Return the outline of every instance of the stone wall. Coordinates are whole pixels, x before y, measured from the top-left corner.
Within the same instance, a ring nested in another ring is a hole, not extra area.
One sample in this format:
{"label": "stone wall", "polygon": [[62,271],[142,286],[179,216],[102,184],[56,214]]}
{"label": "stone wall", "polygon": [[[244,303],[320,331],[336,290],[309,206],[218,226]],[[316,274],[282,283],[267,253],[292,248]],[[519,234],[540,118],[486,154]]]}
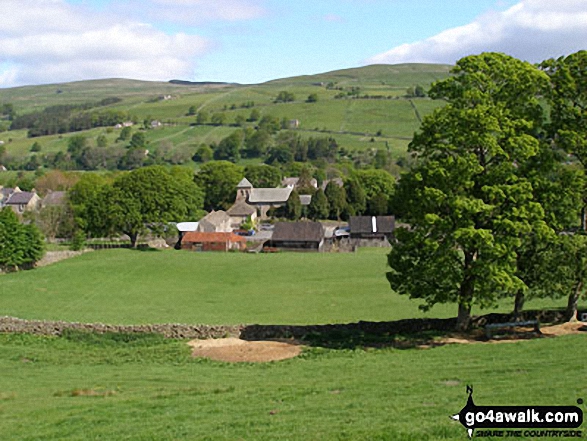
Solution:
{"label": "stone wall", "polygon": [[71,251],[67,250],[63,251],[48,251],[41,260],[37,262],[35,266],[39,267],[49,265],[55,263],[59,261],[78,256],[86,252],[94,251],[90,249],[79,251]]}
{"label": "stone wall", "polygon": [[193,325],[175,324],[131,325],[112,325],[97,323],[90,324],[86,323],[73,323],[58,321],[25,320],[12,317],[0,317],[0,333],[23,333],[39,335],[58,336],[62,334],[64,330],[74,330],[101,333],[113,332],[120,333],[156,333],[161,334],[168,338],[199,338],[197,339],[232,337],[239,337],[242,327],[238,325],[232,326]]}
{"label": "stone wall", "polygon": [[[359,335],[364,333],[381,335],[408,334],[432,331],[452,331],[456,324],[456,318],[440,319],[409,319],[386,322],[362,322],[343,324],[315,325],[199,325],[177,324],[129,325],[112,325],[97,323],[73,323],[58,321],[25,320],[6,316],[0,318],[0,333],[22,333],[59,336],[66,330],[75,330],[99,333],[113,332],[124,333],[157,333],[169,338],[181,338],[198,339],[236,337],[248,340],[256,340],[282,338],[292,338],[303,339],[309,335],[316,335],[349,332]],[[524,311],[518,319],[523,320],[537,319],[540,323],[561,323],[564,319],[564,310],[545,310],[543,311]],[[499,323],[515,321],[513,314],[491,313],[486,315],[472,317],[471,328],[482,328],[489,323]]]}

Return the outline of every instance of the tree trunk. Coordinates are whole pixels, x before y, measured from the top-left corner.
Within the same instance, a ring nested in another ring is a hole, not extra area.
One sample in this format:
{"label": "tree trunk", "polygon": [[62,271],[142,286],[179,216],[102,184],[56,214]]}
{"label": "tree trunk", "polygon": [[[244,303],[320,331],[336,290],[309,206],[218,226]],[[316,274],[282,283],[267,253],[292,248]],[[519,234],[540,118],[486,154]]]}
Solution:
{"label": "tree trunk", "polygon": [[474,281],[472,277],[469,273],[473,260],[473,253],[465,252],[464,261],[464,277],[459,291],[458,306],[458,314],[456,327],[457,331],[466,331],[470,324],[471,314],[471,305],[473,297],[474,285]]}
{"label": "tree trunk", "polygon": [[583,206],[581,210],[581,230],[583,231],[587,231],[587,210],[585,206]]}
{"label": "tree trunk", "polygon": [[131,248],[133,248],[133,249],[137,247],[138,238],[139,234],[137,233],[124,233],[127,234],[129,236],[131,244]]}
{"label": "tree trunk", "polygon": [[515,319],[518,319],[522,312],[525,301],[525,296],[523,291],[519,290],[516,294],[515,298],[514,307],[514,311],[513,311]]}
{"label": "tree trunk", "polygon": [[565,321],[577,321],[577,311],[578,301],[582,288],[582,282],[579,282],[576,287],[573,293],[569,294],[568,303],[565,315]]}
{"label": "tree trunk", "polygon": [[470,324],[471,314],[471,306],[463,303],[459,303],[458,308],[458,312],[456,328],[459,331],[466,331]]}

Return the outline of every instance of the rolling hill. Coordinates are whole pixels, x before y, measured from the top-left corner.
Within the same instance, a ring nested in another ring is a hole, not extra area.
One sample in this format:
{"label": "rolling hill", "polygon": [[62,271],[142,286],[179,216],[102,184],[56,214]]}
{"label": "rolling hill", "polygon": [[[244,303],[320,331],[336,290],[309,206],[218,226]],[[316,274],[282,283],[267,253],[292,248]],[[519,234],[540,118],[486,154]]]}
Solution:
{"label": "rolling hill", "polygon": [[[235,119],[240,116],[248,119],[253,108],[258,110],[262,116],[268,115],[283,119],[300,121],[296,131],[303,137],[333,136],[346,151],[362,151],[379,148],[387,148],[395,158],[404,155],[409,141],[425,115],[442,104],[426,98],[414,98],[406,96],[407,89],[420,85],[427,89],[431,83],[449,75],[450,65],[404,64],[400,65],[376,65],[341,70],[319,74],[273,80],[262,84],[246,85],[221,83],[153,82],[119,79],[90,80],[69,83],[0,89],[0,104],[12,103],[18,115],[41,110],[49,106],[94,103],[107,98],[120,98],[118,102],[104,108],[128,112],[139,121],[161,120],[162,126],[145,132],[152,150],[164,142],[167,148],[191,156],[199,144],[217,142],[235,130]],[[0,141],[4,141],[8,154],[17,157],[29,157],[32,144],[38,141],[42,154],[65,151],[70,133],[29,138],[25,129],[0,132]],[[222,112],[226,115],[226,123],[220,126],[206,125],[195,125],[195,117],[186,115],[191,106],[198,112],[204,111],[210,114]],[[90,146],[94,146],[99,135],[105,135],[109,146],[117,146],[118,131],[105,128],[96,128],[82,132],[89,140]],[[275,99],[280,90],[294,94],[294,101],[276,104]],[[305,102],[310,94],[316,94],[317,102],[311,103]],[[251,127],[255,123],[244,123]]]}

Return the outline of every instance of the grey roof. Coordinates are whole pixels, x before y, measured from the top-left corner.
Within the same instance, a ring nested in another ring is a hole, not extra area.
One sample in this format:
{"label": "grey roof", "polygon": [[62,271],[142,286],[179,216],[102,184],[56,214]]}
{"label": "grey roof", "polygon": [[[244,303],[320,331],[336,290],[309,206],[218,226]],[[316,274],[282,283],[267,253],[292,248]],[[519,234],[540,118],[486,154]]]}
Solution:
{"label": "grey roof", "polygon": [[306,206],[310,204],[311,202],[312,196],[310,195],[299,195],[301,205]]}
{"label": "grey roof", "polygon": [[43,200],[43,204],[44,206],[51,205],[63,205],[65,202],[65,198],[67,193],[64,191],[53,191],[46,195],[44,199]]}
{"label": "grey roof", "polygon": [[213,211],[206,215],[205,217],[200,220],[200,222],[205,221],[206,221],[213,225],[217,226],[224,222],[228,222],[230,221],[230,217],[226,212],[222,210],[217,210],[219,211]]}
{"label": "grey roof", "polygon": [[5,203],[7,205],[15,205],[28,204],[31,200],[36,194],[37,193],[31,192],[26,192],[23,191],[19,192],[13,192]]}
{"label": "grey roof", "polygon": [[[367,233],[372,234],[374,233],[389,234],[393,232],[395,227],[395,216],[351,216],[349,220],[350,233]],[[373,218],[375,218],[376,231],[373,231]]]}
{"label": "grey roof", "polygon": [[239,183],[237,186],[237,188],[253,188],[253,185],[245,178],[243,178]]}
{"label": "grey roof", "polygon": [[1,188],[0,189],[0,193],[2,196],[0,199],[1,200],[5,198],[7,198],[16,190],[13,188],[9,188],[3,187]]}
{"label": "grey roof", "polygon": [[253,188],[251,191],[248,202],[251,203],[285,203],[288,199],[292,191],[292,188]]}
{"label": "grey roof", "polygon": [[318,222],[277,222],[273,232],[272,241],[304,242],[321,242],[324,237],[324,230],[322,224]]}
{"label": "grey roof", "polygon": [[250,216],[256,212],[256,208],[248,204],[244,200],[240,200],[227,210],[227,214],[231,216]]}

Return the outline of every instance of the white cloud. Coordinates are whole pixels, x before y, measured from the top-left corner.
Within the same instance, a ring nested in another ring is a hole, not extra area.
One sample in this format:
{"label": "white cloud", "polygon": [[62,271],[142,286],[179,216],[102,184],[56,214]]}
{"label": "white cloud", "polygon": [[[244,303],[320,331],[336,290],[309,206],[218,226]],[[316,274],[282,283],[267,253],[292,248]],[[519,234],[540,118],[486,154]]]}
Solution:
{"label": "white cloud", "polygon": [[425,40],[398,46],[386,52],[374,56],[365,61],[369,64],[392,64],[412,62],[439,63],[453,63],[464,56],[488,51],[503,52],[518,58],[534,62],[575,52],[587,48],[587,0],[523,0],[503,12],[492,11],[481,16],[467,25],[446,30]]}
{"label": "white cloud", "polygon": [[216,20],[230,21],[231,22],[254,19],[265,15],[266,11],[262,4],[262,0],[152,0],[148,1],[136,1],[136,6],[145,9],[150,17],[165,20],[171,22],[187,24],[197,24],[205,21]]}
{"label": "white cloud", "polygon": [[94,78],[123,77],[150,80],[168,80],[172,78],[193,78],[194,59],[205,52],[210,44],[202,37],[183,33],[167,34],[149,25],[123,18],[118,14],[92,11],[81,7],[69,5],[63,0],[1,0],[0,5],[0,14],[3,23],[0,29],[0,87],[8,87],[17,85],[67,81]]}

